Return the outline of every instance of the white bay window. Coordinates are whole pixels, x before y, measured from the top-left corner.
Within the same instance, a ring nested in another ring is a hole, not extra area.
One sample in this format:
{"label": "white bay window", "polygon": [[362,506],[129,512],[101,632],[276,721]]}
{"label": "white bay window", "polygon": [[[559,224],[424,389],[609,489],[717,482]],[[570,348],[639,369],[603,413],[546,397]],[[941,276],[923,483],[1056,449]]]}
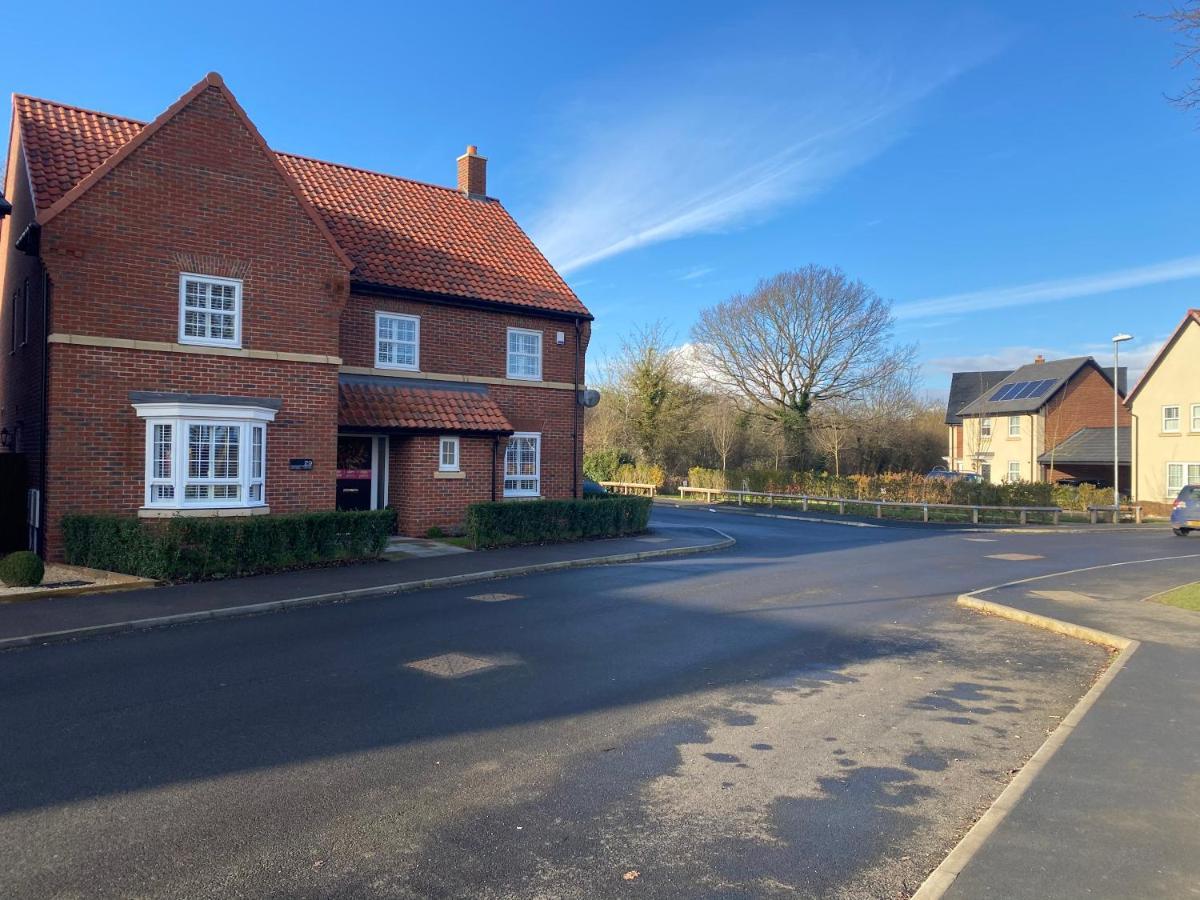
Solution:
{"label": "white bay window", "polygon": [[168,402],[134,402],[138,415],[146,421],[145,508],[150,509],[208,509],[261,507],[265,505],[266,424],[274,419],[276,410],[270,407],[242,406],[211,403]]}
{"label": "white bay window", "polygon": [[511,436],[505,452],[504,497],[535,497],[540,495],[540,433],[517,433]]}

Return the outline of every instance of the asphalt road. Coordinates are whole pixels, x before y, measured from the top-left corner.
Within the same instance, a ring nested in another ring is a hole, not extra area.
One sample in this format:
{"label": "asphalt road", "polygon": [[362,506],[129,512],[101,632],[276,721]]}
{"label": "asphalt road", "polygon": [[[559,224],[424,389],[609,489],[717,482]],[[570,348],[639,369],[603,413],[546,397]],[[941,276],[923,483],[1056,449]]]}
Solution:
{"label": "asphalt road", "polygon": [[[0,897],[468,897],[472,898],[735,897],[904,897],[915,888],[1081,694],[1107,659],[1098,648],[962,611],[949,601],[958,592],[1043,572],[1177,551],[1169,532],[1070,535],[988,534],[914,527],[865,528],[660,507],[655,522],[717,525],[737,538],[736,548],[711,555],[583,570],[1,653],[0,677]],[[1014,552],[1038,559],[994,559]]]}

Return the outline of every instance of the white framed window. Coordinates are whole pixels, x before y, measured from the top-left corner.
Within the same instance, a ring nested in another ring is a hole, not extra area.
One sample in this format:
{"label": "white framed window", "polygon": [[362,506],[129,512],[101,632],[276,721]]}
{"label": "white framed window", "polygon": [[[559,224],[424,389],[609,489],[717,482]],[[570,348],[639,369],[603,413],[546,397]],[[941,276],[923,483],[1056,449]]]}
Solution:
{"label": "white framed window", "polygon": [[456,436],[441,436],[439,443],[439,471],[446,472],[455,472],[460,471],[460,439]]}
{"label": "white framed window", "polygon": [[1180,432],[1180,407],[1177,405],[1162,406],[1162,431],[1166,433]]}
{"label": "white framed window", "polygon": [[1007,480],[1010,482],[1016,482],[1021,480],[1020,463],[1019,461],[1009,461],[1008,464]]}
{"label": "white framed window", "polygon": [[375,319],[375,359],[377,367],[411,370],[419,370],[420,317],[416,316],[377,311]]}
{"label": "white framed window", "polygon": [[186,344],[241,347],[242,280],[182,272],[180,278],[179,299],[180,305],[179,342]]}
{"label": "white framed window", "polygon": [[145,507],[168,509],[250,507],[265,506],[266,442],[266,423],[274,419],[275,410],[267,408],[167,402],[143,402],[134,404],[139,416],[146,420]]}
{"label": "white framed window", "polygon": [[992,435],[993,420],[989,417],[981,418],[980,425],[980,436],[983,438],[990,438]]}
{"label": "white framed window", "polygon": [[507,376],[514,379],[533,380],[542,380],[542,335],[541,331],[513,328],[507,328]]}
{"label": "white framed window", "polygon": [[1200,432],[1200,404],[1192,404],[1190,410],[1190,430],[1193,432]]}
{"label": "white framed window", "polygon": [[1019,437],[1021,433],[1021,416],[1010,416],[1008,422],[1008,437]]}
{"label": "white framed window", "polygon": [[516,433],[510,437],[505,453],[504,497],[523,497],[538,496],[540,492],[540,451],[541,435],[537,433]]}
{"label": "white framed window", "polygon": [[1200,485],[1200,463],[1177,462],[1179,463],[1167,463],[1167,472],[1166,489],[1167,499],[1174,499],[1184,485]]}

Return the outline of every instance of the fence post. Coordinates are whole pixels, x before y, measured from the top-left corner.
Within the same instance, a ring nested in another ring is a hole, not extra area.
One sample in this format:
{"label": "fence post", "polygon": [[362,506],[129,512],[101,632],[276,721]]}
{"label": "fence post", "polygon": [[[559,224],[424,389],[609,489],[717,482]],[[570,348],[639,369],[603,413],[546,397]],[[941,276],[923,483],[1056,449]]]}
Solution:
{"label": "fence post", "polygon": [[1023,509],[1019,512],[1019,524],[1023,526],[1027,524],[1027,511]]}
{"label": "fence post", "polygon": [[1053,512],[1053,518],[1052,520],[1054,525],[1056,526],[1060,524],[1060,511],[1057,510]]}
{"label": "fence post", "polygon": [[743,494],[742,492],[738,492],[738,505],[741,506],[743,505]]}
{"label": "fence post", "polygon": [[876,518],[883,519],[883,502],[876,502]]}
{"label": "fence post", "polygon": [[774,494],[768,494],[768,502],[769,508],[773,508],[774,502]]}
{"label": "fence post", "polygon": [[929,508],[927,503],[923,505],[923,522],[928,523],[929,519]]}
{"label": "fence post", "polygon": [[977,506],[971,508],[972,520],[972,524],[978,524],[979,520],[979,509]]}
{"label": "fence post", "polygon": [[840,500],[838,502],[838,510],[839,514],[844,514],[845,510],[845,505],[844,501]]}

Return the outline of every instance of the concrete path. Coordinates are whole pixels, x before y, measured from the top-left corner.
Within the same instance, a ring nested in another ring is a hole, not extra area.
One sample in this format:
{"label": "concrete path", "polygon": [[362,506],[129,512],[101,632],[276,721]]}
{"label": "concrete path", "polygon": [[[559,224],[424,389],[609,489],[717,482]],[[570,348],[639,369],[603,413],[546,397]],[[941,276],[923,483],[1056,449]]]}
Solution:
{"label": "concrete path", "polygon": [[[0,604],[0,649],[22,643],[68,638],[80,630],[91,629],[93,634],[128,622],[147,623],[170,616],[179,621],[190,615],[226,613],[249,606],[294,603],[335,602],[353,593],[386,594],[433,586],[445,579],[463,580],[503,573],[519,574],[565,565],[599,563],[610,557],[667,555],[727,542],[723,536],[709,527],[654,528],[647,534],[626,538],[415,557],[275,574],[159,587],[122,593],[88,594]],[[272,611],[264,607],[246,613]]]}
{"label": "concrete path", "polygon": [[983,592],[982,599],[1137,640],[1141,643],[1073,732],[943,896],[960,900],[1066,897],[1111,898],[1180,898],[1200,896],[1200,682],[1200,614],[1143,599],[1180,584],[1200,580],[1200,541],[1179,540],[1163,547],[1164,556],[1187,555],[1153,562],[1106,566]]}

